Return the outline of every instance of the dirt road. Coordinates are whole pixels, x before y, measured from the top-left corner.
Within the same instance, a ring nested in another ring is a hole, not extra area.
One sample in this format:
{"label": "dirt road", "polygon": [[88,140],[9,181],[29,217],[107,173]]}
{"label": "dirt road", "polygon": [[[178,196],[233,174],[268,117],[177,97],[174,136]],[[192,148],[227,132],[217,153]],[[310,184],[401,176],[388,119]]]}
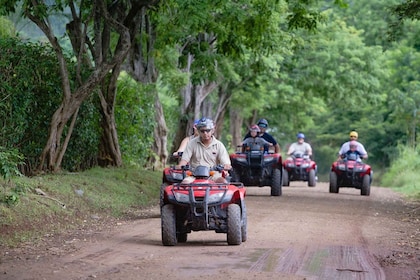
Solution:
{"label": "dirt road", "polygon": [[0,279],[127,279],[309,279],[391,279],[420,279],[419,218],[419,205],[406,202],[389,189],[373,187],[370,196],[360,196],[360,191],[353,189],[340,189],[340,194],[329,194],[327,183],[318,183],[316,187],[310,188],[303,182],[292,182],[290,187],[284,187],[282,197],[271,197],[269,188],[248,188],[246,200],[248,211],[248,240],[238,246],[227,246],[226,235],[212,232],[193,232],[188,237],[188,242],[172,247],[166,247],[161,244],[159,209],[155,208],[143,214],[143,218],[114,224],[109,230],[74,233],[70,235],[52,238],[45,248],[38,245],[36,250],[28,244],[29,251],[20,250],[1,253],[0,268]]}

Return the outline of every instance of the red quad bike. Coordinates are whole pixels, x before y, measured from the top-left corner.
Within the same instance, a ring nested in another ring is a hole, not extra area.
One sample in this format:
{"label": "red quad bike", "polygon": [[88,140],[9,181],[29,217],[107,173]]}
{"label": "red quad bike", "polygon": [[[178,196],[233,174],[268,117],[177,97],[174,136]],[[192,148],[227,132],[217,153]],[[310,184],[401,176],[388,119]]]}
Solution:
{"label": "red quad bike", "polygon": [[343,159],[337,161],[332,164],[330,175],[330,182],[329,193],[339,193],[339,188],[344,187],[356,188],[361,190],[361,195],[368,196],[370,195],[370,188],[372,180],[373,171],[371,170],[371,166],[362,162],[358,156],[354,154],[350,154],[350,155]]}
{"label": "red quad bike", "polygon": [[[164,168],[162,176],[162,181],[160,193],[161,197],[163,196],[163,193],[166,187],[174,183],[179,183],[184,179],[185,175],[185,171],[181,169],[177,169],[176,170],[175,165],[172,165],[169,167]],[[171,155],[169,160],[173,163],[178,163],[182,157],[183,152],[178,152],[178,154],[176,155]],[[161,201],[162,203],[162,198]]]}
{"label": "red quad bike", "polygon": [[245,146],[247,147],[237,146],[241,149],[230,156],[232,166],[231,177],[232,177],[231,181],[236,182],[241,182],[246,186],[256,186],[260,187],[269,186],[271,187],[271,196],[282,196],[282,156],[278,153],[266,153],[263,146],[255,145],[253,147]]}
{"label": "red quad bike", "polygon": [[290,186],[290,181],[307,181],[310,188],[316,186],[316,177],[317,167],[316,162],[310,159],[309,155],[305,155],[301,153],[294,153],[291,157],[286,159],[283,163],[283,186]]}
{"label": "red quad bike", "polygon": [[[227,243],[230,245],[239,245],[247,240],[247,218],[245,202],[246,188],[240,183],[216,183],[208,178],[212,175],[213,170],[221,171],[224,167],[216,167],[211,169],[204,166],[198,166],[191,173],[195,178],[192,183],[185,184],[181,182],[169,185],[164,188],[161,197],[161,225],[162,243],[166,246],[173,246],[178,243],[185,243],[187,240],[187,234],[193,231],[206,231],[213,230],[217,233],[227,233]],[[190,175],[191,171],[188,166],[182,167],[182,173],[184,177]]]}
{"label": "red quad bike", "polygon": [[[180,182],[184,179],[184,175],[183,170],[174,168],[174,165],[167,167],[163,170],[162,184],[168,185],[173,183]],[[179,162],[181,158],[183,153],[179,152],[177,155],[173,156],[170,157],[171,161],[174,162],[178,163]]]}

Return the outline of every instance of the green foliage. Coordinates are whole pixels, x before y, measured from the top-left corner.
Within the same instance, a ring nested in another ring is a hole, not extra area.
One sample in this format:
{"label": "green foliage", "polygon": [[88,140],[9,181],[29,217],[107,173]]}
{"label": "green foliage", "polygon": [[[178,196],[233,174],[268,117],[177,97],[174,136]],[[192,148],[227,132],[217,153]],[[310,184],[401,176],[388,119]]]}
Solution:
{"label": "green foliage", "polygon": [[25,156],[29,168],[37,161],[48,134],[48,124],[53,112],[60,101],[61,84],[56,75],[58,71],[56,60],[51,49],[40,44],[22,43],[16,39],[9,38],[0,40],[0,48],[2,51],[0,54],[0,65],[3,81],[0,85],[0,98],[2,101],[0,104],[0,143],[5,147],[19,147],[19,151]]}
{"label": "green foliage", "polygon": [[9,20],[4,17],[0,16],[0,38],[4,38],[11,37],[14,35],[14,28],[13,24]]}
{"label": "green foliage", "polygon": [[0,203],[4,203],[9,206],[17,204],[19,202],[19,198],[22,193],[24,193],[24,188],[18,187],[10,188],[12,179],[22,175],[19,170],[18,166],[23,164],[23,156],[15,149],[7,149],[0,146],[0,175],[2,176],[2,180],[0,180],[0,185],[2,185],[2,188],[0,188]]}
{"label": "green foliage", "polygon": [[287,16],[288,24],[290,29],[294,29],[303,28],[311,31],[315,31],[318,27],[318,23],[324,20],[323,15],[315,8],[315,4],[319,1],[313,0],[302,1],[298,0],[289,0],[288,2],[291,13]]}
{"label": "green foliage", "polygon": [[395,1],[392,6],[388,7],[388,10],[393,17],[388,20],[389,28],[388,36],[390,40],[398,40],[404,38],[405,32],[404,28],[410,20],[415,21],[420,19],[420,4],[418,0],[407,0],[402,2],[400,1]]}
{"label": "green foliage", "polygon": [[420,167],[420,148],[418,147],[414,149],[403,146],[400,146],[399,153],[398,157],[393,161],[388,171],[383,176],[381,181],[381,185],[393,188],[400,192],[411,195],[411,197],[420,198],[420,175],[418,171]]}
{"label": "green foliage", "polygon": [[24,183],[13,184],[15,186],[4,184],[2,191],[0,191],[0,204],[3,203],[8,206],[13,206],[18,204],[21,199],[22,196],[25,196],[30,188],[31,187]]}
{"label": "green foliage", "polygon": [[15,149],[9,149],[0,146],[0,174],[3,178],[4,180],[8,181],[12,178],[16,176],[20,176],[21,174],[18,168],[18,165],[21,165],[23,160],[23,156]]}
{"label": "green foliage", "polygon": [[[57,62],[54,52],[48,47],[42,44],[24,43],[15,38],[5,38],[0,40],[0,67],[2,71],[2,83],[0,83],[0,128],[0,145],[9,148],[16,148],[24,155],[26,164],[25,170],[29,175],[39,162],[39,157],[47,140],[49,124],[53,114],[61,102],[62,97],[61,80],[56,78],[59,71]],[[84,102],[79,111],[79,116],[62,165],[64,169],[73,170],[80,170],[91,166],[96,160],[99,138],[98,113],[94,98]],[[74,70],[74,65],[68,60],[70,67]]]}
{"label": "green foliage", "polygon": [[123,72],[119,79],[115,115],[121,150],[123,157],[125,163],[134,164],[138,164],[142,167],[146,162],[147,158],[151,156],[151,147],[153,143],[153,134],[155,122],[154,107],[155,89],[153,85],[144,85],[137,83]]}
{"label": "green foliage", "polygon": [[69,171],[79,171],[88,169],[96,165],[99,147],[100,137],[100,117],[98,99],[96,95],[92,95],[84,101],[80,107],[78,117],[76,121],[75,128],[71,136],[66,153],[65,152],[62,168]]}
{"label": "green foliage", "polygon": [[[123,217],[127,218],[138,217],[138,210],[158,203],[159,197],[159,188],[161,181],[161,172],[145,170],[138,168],[97,168],[78,173],[64,173],[53,175],[17,178],[15,187],[8,190],[9,197],[0,196],[0,211],[1,215],[0,226],[2,233],[0,245],[17,245],[23,241],[36,242],[37,238],[42,238],[45,233],[58,233],[73,228],[78,228],[89,220],[89,224],[95,224],[112,217],[119,218]],[[41,189],[46,195],[39,195],[32,192],[36,188]],[[14,199],[20,203],[15,204]],[[99,219],[92,218],[97,215]]]}

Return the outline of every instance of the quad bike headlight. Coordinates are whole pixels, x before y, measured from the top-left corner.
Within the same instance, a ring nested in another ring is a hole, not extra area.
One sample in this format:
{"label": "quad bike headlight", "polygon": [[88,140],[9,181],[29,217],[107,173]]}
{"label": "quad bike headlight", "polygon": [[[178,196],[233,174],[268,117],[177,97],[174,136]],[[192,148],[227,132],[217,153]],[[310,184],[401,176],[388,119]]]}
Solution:
{"label": "quad bike headlight", "polygon": [[264,157],[264,162],[267,163],[275,160],[275,157]]}
{"label": "quad bike headlight", "polygon": [[307,163],[303,164],[300,166],[303,168],[308,168],[310,165]]}
{"label": "quad bike headlight", "polygon": [[175,199],[179,202],[184,203],[188,203],[190,201],[189,196],[190,195],[182,193],[176,192],[174,194]]}
{"label": "quad bike headlight", "polygon": [[293,163],[287,163],[286,166],[290,168],[296,167],[295,166],[295,164]]}
{"label": "quad bike headlight", "polygon": [[239,162],[246,163],[247,161],[247,159],[242,157],[239,157],[235,159]]}
{"label": "quad bike headlight", "polygon": [[[224,196],[224,192],[220,192],[215,194],[210,195],[208,199],[208,203],[216,203],[221,201]],[[227,198],[223,199],[226,200],[226,199]],[[229,199],[230,201],[230,198]]]}
{"label": "quad bike headlight", "polygon": [[175,180],[183,180],[183,175],[182,173],[174,172],[173,171],[172,176]]}
{"label": "quad bike headlight", "polygon": [[342,171],[346,170],[346,165],[342,164],[338,165],[337,168],[338,170],[342,170]]}

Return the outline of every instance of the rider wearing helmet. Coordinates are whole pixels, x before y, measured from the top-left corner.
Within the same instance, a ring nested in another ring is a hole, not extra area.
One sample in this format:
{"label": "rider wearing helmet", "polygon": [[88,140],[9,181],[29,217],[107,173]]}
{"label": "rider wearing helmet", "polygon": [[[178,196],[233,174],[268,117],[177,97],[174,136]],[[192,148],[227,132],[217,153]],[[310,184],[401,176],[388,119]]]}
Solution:
{"label": "rider wearing helmet", "polygon": [[255,124],[254,124],[250,126],[249,131],[250,137],[246,138],[242,143],[243,151],[248,148],[252,149],[253,151],[253,147],[263,147],[263,149],[265,145],[269,146],[273,146],[274,145],[263,138],[259,136],[258,135],[261,131],[259,127]]}
{"label": "rider wearing helmet", "polygon": [[[260,137],[266,140],[267,142],[272,143],[272,145],[274,148],[274,152],[276,153],[280,153],[280,147],[276,140],[275,140],[273,136],[267,133],[266,130],[268,127],[268,122],[266,119],[262,118],[257,122],[257,126],[260,128],[259,137]],[[251,137],[250,133],[249,132],[245,135],[244,140],[249,137]],[[265,146],[265,152],[268,152],[268,146]]]}
{"label": "rider wearing helmet", "polygon": [[350,149],[350,144],[352,141],[356,142],[352,144],[357,144],[357,151],[360,155],[360,158],[365,159],[369,158],[368,157],[368,155],[364,147],[361,143],[357,141],[358,137],[358,133],[355,131],[351,131],[349,135],[350,139],[350,141],[344,143],[341,147],[339,151],[339,159],[345,157],[345,155]]}
{"label": "rider wearing helmet", "polygon": [[297,142],[292,143],[289,148],[287,154],[288,156],[292,156],[295,153],[299,153],[305,155],[312,156],[312,148],[310,144],[306,142],[305,141],[305,136],[303,133],[299,132],[296,136],[297,138]]}
{"label": "rider wearing helmet", "polygon": [[[201,118],[196,125],[199,136],[190,140],[185,149],[182,155],[181,161],[179,163],[179,167],[189,164],[192,169],[193,169],[200,165],[209,167],[209,169],[218,165],[223,165],[226,172],[231,169],[231,163],[229,155],[226,148],[222,142],[216,139],[213,135],[215,126],[213,120],[206,118]],[[216,181],[222,176],[216,172],[212,179]],[[217,181],[222,183],[222,180]]]}

